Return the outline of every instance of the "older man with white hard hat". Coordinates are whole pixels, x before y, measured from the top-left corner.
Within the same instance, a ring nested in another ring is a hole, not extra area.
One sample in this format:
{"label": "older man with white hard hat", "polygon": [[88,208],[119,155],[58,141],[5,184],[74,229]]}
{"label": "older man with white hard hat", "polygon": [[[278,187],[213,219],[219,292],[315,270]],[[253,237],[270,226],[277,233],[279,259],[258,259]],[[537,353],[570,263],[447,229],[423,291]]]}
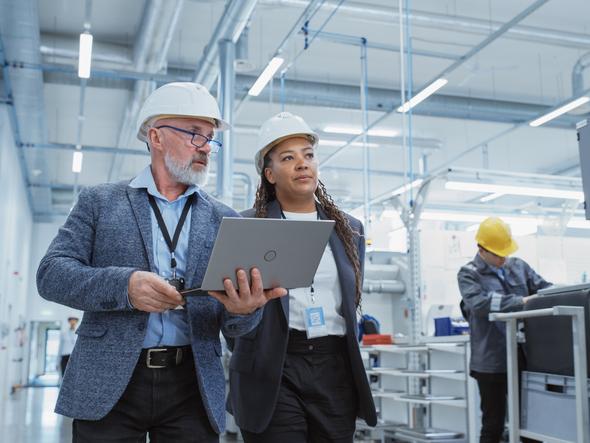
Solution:
{"label": "older man with white hard hat", "polygon": [[138,138],[147,143],[152,162],[132,180],[86,188],[42,260],[37,275],[38,290],[42,297],[84,311],[84,316],[78,331],[79,338],[71,356],[55,411],[73,418],[73,442],[144,442],[147,434],[153,442],[216,442],[225,425],[225,384],[220,358],[219,331],[232,338],[251,331],[260,321],[262,307],[268,300],[287,294],[282,287],[263,292],[260,274],[256,269],[251,271],[251,285],[244,270],[237,271],[238,288],[234,288],[229,279],[225,281],[225,292],[183,299],[179,291],[186,287],[198,287],[203,277],[221,220],[225,216],[239,216],[236,212],[209,196],[202,188],[207,178],[211,153],[220,150],[221,144],[213,139],[215,130],[227,129],[215,100],[203,86],[193,83],[169,83],[154,91],[144,103],[138,118]]}

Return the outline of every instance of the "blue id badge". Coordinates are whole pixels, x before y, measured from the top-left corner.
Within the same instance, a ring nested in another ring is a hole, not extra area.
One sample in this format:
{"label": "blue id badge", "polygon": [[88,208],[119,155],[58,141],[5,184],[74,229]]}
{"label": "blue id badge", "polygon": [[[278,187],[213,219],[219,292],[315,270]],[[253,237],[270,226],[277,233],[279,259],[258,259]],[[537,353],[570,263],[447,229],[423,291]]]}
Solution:
{"label": "blue id badge", "polygon": [[325,323],[324,312],[322,306],[318,307],[310,307],[305,309],[305,322],[307,337],[309,339],[328,335],[327,327]]}

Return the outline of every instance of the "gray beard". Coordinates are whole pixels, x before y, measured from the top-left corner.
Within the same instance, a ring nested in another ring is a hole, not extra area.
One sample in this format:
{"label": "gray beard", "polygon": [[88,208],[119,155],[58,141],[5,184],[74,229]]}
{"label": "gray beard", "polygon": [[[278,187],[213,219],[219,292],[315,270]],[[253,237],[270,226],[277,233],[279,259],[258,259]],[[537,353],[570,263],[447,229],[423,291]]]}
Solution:
{"label": "gray beard", "polygon": [[209,171],[209,162],[203,171],[194,171],[192,168],[192,158],[191,161],[184,165],[177,162],[167,153],[165,154],[164,161],[169,173],[173,176],[176,181],[188,185],[196,185],[200,187],[204,187],[208,181]]}

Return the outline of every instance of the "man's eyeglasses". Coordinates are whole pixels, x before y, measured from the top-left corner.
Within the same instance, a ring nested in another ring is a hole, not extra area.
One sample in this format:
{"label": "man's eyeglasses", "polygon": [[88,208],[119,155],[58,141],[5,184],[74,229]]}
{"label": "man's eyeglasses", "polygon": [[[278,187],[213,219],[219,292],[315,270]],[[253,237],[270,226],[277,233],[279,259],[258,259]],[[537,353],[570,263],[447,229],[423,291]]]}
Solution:
{"label": "man's eyeglasses", "polygon": [[222,143],[216,140],[214,140],[203,135],[198,133],[189,131],[184,129],[168,125],[163,125],[156,127],[158,129],[167,128],[186,134],[191,135],[191,144],[197,148],[202,148],[208,143],[210,147],[211,153],[218,153],[222,146]]}

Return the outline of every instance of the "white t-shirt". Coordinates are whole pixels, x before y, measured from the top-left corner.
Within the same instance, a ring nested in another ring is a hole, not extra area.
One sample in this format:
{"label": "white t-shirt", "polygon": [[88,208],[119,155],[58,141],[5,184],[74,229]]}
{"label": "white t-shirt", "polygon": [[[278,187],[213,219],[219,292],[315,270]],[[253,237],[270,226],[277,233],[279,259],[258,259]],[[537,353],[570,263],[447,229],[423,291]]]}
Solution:
{"label": "white t-shirt", "polygon": [[[298,288],[289,290],[289,328],[305,331],[305,309],[309,307],[323,307],[325,322],[329,335],[342,336],[346,334],[346,326],[345,321],[341,313],[342,296],[337,267],[329,243],[328,243],[322,257],[314,278],[313,286],[315,303],[312,303],[311,288]],[[307,213],[295,213],[283,211],[285,218],[291,220],[317,220],[317,212]]]}
{"label": "white t-shirt", "polygon": [[68,329],[62,331],[61,333],[59,349],[60,356],[71,355],[74,348],[77,337],[75,330],[70,329],[68,325]]}

